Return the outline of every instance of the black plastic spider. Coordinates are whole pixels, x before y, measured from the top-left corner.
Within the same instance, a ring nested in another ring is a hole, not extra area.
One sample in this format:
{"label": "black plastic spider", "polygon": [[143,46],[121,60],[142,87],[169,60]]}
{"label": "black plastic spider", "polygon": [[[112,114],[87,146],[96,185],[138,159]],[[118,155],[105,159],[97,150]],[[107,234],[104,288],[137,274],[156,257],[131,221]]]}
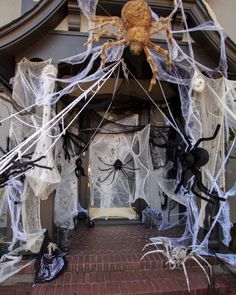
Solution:
{"label": "black plastic spider", "polygon": [[[175,150],[175,156],[180,164],[182,169],[181,176],[180,180],[175,190],[175,193],[178,193],[181,187],[186,185],[189,179],[194,175],[194,180],[191,189],[194,195],[206,201],[214,203],[213,200],[207,198],[203,196],[198,192],[197,193],[196,188],[201,192],[205,194],[211,198],[219,201],[225,201],[225,199],[219,197],[216,191],[210,192],[208,188],[203,184],[202,180],[202,176],[200,168],[204,166],[208,163],[209,159],[209,154],[207,150],[203,148],[199,147],[199,144],[204,141],[209,141],[215,139],[220,129],[220,125],[218,124],[212,137],[206,137],[198,139],[194,146],[182,130],[182,133],[187,143],[187,149],[185,143],[179,144],[175,143],[171,141],[164,144],[157,144],[155,145],[161,148],[166,148],[171,150]],[[179,128],[181,130],[180,125]]]}
{"label": "black plastic spider", "polygon": [[111,167],[106,169],[102,169],[99,167],[97,168],[101,171],[105,171],[109,172],[108,174],[103,180],[99,179],[100,182],[103,182],[107,180],[111,175],[114,171],[114,174],[112,180],[109,184],[112,184],[115,178],[116,172],[120,170],[127,179],[131,179],[127,173],[126,170],[131,171],[139,170],[139,168],[132,168],[127,166],[127,164],[131,162],[133,160],[131,159],[127,162],[124,165],[120,159],[118,159],[112,164],[105,163],[99,156],[99,160],[104,164],[107,166]]}
{"label": "black plastic spider", "polygon": [[[0,174],[0,188],[1,188],[7,185],[8,182],[12,176],[14,177],[20,174],[24,173],[30,169],[36,167],[47,169],[51,170],[53,168],[37,164],[41,159],[45,158],[45,156],[42,156],[32,161],[28,161],[22,162],[20,159],[16,160],[16,156],[9,162],[8,166],[9,166],[4,172]],[[29,154],[22,157],[25,158],[29,159],[29,155],[31,154]],[[2,147],[1,150],[3,151]]]}
{"label": "black plastic spider", "polygon": [[78,178],[81,176],[86,176],[84,170],[84,168],[82,166],[82,160],[83,159],[79,158],[77,160],[76,158],[75,165],[76,163],[75,173]]}
{"label": "black plastic spider", "polygon": [[[86,143],[78,136],[66,130],[62,135],[63,143],[63,147],[65,159],[66,160],[70,161],[71,157],[72,155],[72,157],[76,156],[77,153],[81,153],[85,147]],[[63,129],[61,125],[59,125],[61,131],[62,133]],[[72,151],[73,149],[71,148],[74,146],[76,151],[73,151],[73,154]]]}
{"label": "black plastic spider", "polygon": [[204,141],[209,141],[215,139],[220,129],[220,125],[218,124],[212,137],[199,138],[196,143],[192,145],[188,137],[184,135],[185,138],[188,144],[187,150],[183,152],[182,149],[178,151],[178,156],[180,164],[181,164],[182,170],[180,181],[175,191],[176,194],[180,190],[181,186],[185,184],[191,176],[194,176],[194,181],[191,190],[196,196],[206,201],[213,202],[205,197],[204,197],[196,191],[196,188],[211,198],[223,201],[225,201],[225,199],[219,197],[216,191],[210,192],[208,188],[203,184],[202,180],[202,176],[200,168],[204,166],[208,163],[209,159],[209,154],[207,150],[203,148],[199,147],[199,144]]}

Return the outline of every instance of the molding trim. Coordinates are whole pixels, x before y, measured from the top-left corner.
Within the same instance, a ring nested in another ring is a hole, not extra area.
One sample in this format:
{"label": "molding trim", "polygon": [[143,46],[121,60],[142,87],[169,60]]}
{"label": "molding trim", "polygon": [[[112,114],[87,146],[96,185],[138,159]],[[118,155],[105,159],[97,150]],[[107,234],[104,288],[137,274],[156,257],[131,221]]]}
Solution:
{"label": "molding trim", "polygon": [[0,54],[4,52],[8,54],[14,54],[18,52],[32,44],[38,41],[46,34],[51,30],[55,28],[63,19],[67,14],[67,0],[42,0],[37,4],[30,10],[15,20],[0,29]]}
{"label": "molding trim", "polygon": [[77,1],[73,0],[68,0],[68,21],[69,31],[80,31],[80,9],[77,3]]}

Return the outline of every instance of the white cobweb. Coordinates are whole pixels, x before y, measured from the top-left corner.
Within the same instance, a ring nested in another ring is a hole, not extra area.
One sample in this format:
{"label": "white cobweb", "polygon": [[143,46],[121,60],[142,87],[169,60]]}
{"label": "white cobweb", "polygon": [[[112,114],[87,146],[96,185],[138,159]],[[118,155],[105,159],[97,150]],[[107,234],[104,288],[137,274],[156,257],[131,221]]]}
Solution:
{"label": "white cobweb", "polygon": [[[162,168],[153,170],[149,144],[150,125],[145,126],[142,130],[128,134],[94,134],[90,144],[91,174],[90,178],[92,206],[100,209],[98,215],[107,217],[106,208],[130,207],[137,198],[144,198],[150,206],[160,207],[160,197],[163,192],[170,198],[186,206],[187,218],[185,232],[182,237],[174,240],[176,244],[201,244],[207,248],[208,240],[217,221],[222,228],[223,237],[222,242],[228,245],[230,241],[230,223],[228,198],[236,195],[235,185],[228,192],[225,186],[225,164],[235,144],[235,140],[228,142],[230,128],[235,132],[236,122],[236,106],[235,102],[236,82],[226,79],[227,65],[225,53],[225,33],[215,20],[194,28],[188,28],[182,2],[178,0],[174,10],[180,9],[185,27],[183,31],[173,31],[173,39],[176,33],[185,33],[187,41],[189,53],[183,52],[175,40],[170,48],[173,65],[172,72],[167,69],[165,58],[150,50],[151,55],[158,68],[158,82],[161,87],[162,81],[177,84],[181,103],[182,116],[185,123],[185,132],[193,144],[202,136],[211,136],[214,132],[217,124],[222,125],[216,139],[202,144],[210,155],[210,161],[203,170],[203,182],[210,190],[215,189],[219,196],[227,200],[219,202],[219,207],[206,236],[202,242],[198,238],[199,229],[203,226],[205,202],[201,200],[201,207],[197,206],[197,199],[192,193],[181,190],[177,195],[174,191],[179,179],[168,179],[167,172],[172,168],[172,162]],[[22,224],[19,228],[19,219],[13,207],[13,223],[16,222],[12,247],[16,239],[25,241],[21,249],[39,252],[43,231],[40,218],[40,202],[48,197],[58,186],[55,204],[55,221],[57,225],[72,228],[72,219],[76,212],[76,187],[73,169],[68,163],[61,162],[61,176],[55,163],[53,148],[61,146],[61,136],[71,126],[110,77],[122,66],[125,75],[133,78],[140,89],[162,116],[166,124],[174,129],[185,142],[186,140],[169,108],[167,117],[140,83],[125,66],[122,57],[124,46],[112,47],[106,50],[106,68],[99,67],[95,72],[91,73],[94,63],[101,53],[101,45],[62,61],[73,64],[80,64],[92,53],[87,67],[76,76],[66,79],[56,79],[56,72],[48,62],[32,63],[24,59],[18,66],[14,84],[13,98],[22,106],[23,110],[10,116],[12,123],[10,132],[12,147],[10,152],[0,158],[0,173],[5,173],[13,158],[22,159],[25,154],[33,152],[33,160],[44,154],[46,156],[38,164],[50,166],[52,170],[36,168],[27,172],[22,195],[21,216]],[[221,38],[219,46],[221,50],[218,70],[226,76],[215,80],[213,76],[217,70],[208,68],[195,60],[190,35],[197,31],[217,31]],[[74,91],[79,87],[82,93],[57,114],[52,107],[61,97]],[[121,171],[116,172],[114,179],[112,174],[103,182],[110,171],[100,171],[111,167],[118,158],[130,168],[126,177]],[[94,16],[97,1],[79,1],[80,7],[88,17]],[[83,100],[83,106],[64,128],[62,132],[58,132],[58,124],[63,123],[69,112]],[[121,125],[130,121],[134,127],[138,123],[135,115],[122,120]],[[70,198],[62,198],[63,191],[67,186],[74,196]],[[54,91],[55,81],[67,84],[62,90]],[[9,276],[1,263],[0,267],[1,281]],[[225,255],[224,259],[235,265],[235,255]],[[163,151],[157,149],[156,152],[159,156],[160,164],[163,164]],[[12,261],[12,273],[16,273],[15,260]],[[0,208],[5,206],[1,198]],[[63,207],[67,214],[61,214]],[[125,216],[130,218],[131,211]],[[229,149],[224,149],[226,142]],[[110,180],[114,182],[107,185]],[[89,81],[91,86],[86,86]],[[153,13],[154,18],[158,17]],[[163,98],[166,99],[163,91]]]}
{"label": "white cobweb", "polygon": [[[2,174],[7,169],[9,161],[14,157],[22,162],[30,160],[23,155],[31,155],[33,160],[42,155],[45,151],[42,141],[41,132],[36,133],[45,123],[45,116],[50,118],[51,114],[51,105],[45,105],[42,107],[38,107],[36,102],[46,97],[53,89],[52,81],[49,88],[47,81],[48,70],[54,71],[50,65],[50,61],[38,63],[33,63],[24,59],[19,63],[16,75],[14,80],[13,97],[24,110],[19,113],[13,115],[11,119],[10,137],[12,150],[2,157],[1,162]],[[45,181],[41,182],[35,182],[33,187],[33,175],[29,182],[26,177],[24,184],[17,180],[13,177],[5,188],[5,194],[7,195],[11,220],[13,237],[9,249],[10,252],[2,257],[2,263],[0,264],[1,282],[30,263],[18,264],[22,257],[17,254],[28,250],[34,253],[38,253],[41,247],[44,231],[41,226],[40,211],[40,198],[47,198],[49,195]],[[38,180],[45,178],[41,173],[42,169],[37,169],[33,172],[37,174]],[[47,163],[42,164],[42,161],[38,162],[42,165],[48,165],[53,163],[48,159]],[[50,173],[55,173],[58,180],[58,174],[56,169]],[[38,150],[39,156],[31,153]],[[27,139],[36,137],[34,142]],[[44,137],[44,141],[47,145],[47,137]],[[20,246],[15,246],[15,244],[20,241]],[[38,143],[42,146],[40,151]],[[50,152],[47,156],[50,157]]]}
{"label": "white cobweb", "polygon": [[77,215],[78,211],[78,180],[74,171],[76,167],[73,159],[69,160],[65,158],[63,150],[63,142],[61,138],[58,142],[56,149],[56,160],[57,164],[60,168],[61,174],[61,180],[59,184],[56,189],[56,192],[54,202],[54,220],[55,224],[59,227],[73,229],[74,225],[73,218]]}

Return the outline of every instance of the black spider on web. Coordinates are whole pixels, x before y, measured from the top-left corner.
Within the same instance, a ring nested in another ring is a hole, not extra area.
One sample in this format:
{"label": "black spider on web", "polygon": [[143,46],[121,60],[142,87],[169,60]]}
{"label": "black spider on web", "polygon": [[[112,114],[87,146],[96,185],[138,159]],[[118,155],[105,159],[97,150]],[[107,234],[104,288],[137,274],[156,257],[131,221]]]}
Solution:
{"label": "black spider on web", "polygon": [[[213,140],[217,137],[220,127],[219,123],[215,130],[213,135],[209,137],[203,137],[198,139],[195,144],[192,144],[190,140],[186,134],[181,130],[180,126],[178,126],[183,136],[186,141],[187,145],[183,142],[182,143],[166,142],[160,145],[156,143],[157,147],[171,149],[175,150],[175,155],[181,167],[181,173],[180,180],[175,190],[175,194],[179,192],[182,186],[187,186],[188,181],[194,176],[193,183],[191,186],[191,190],[194,195],[206,201],[214,203],[214,201],[225,201],[225,199],[218,196],[218,193],[214,190],[210,191],[202,182],[202,174],[200,169],[208,163],[210,157],[208,152],[205,148],[199,147],[200,143]],[[210,198],[202,196],[202,192]]]}
{"label": "black spider on web", "polygon": [[[6,166],[0,174],[0,188],[1,188],[7,185],[9,180],[20,175],[22,175],[27,171],[35,167],[52,170],[52,168],[50,167],[38,164],[38,162],[44,158],[45,158],[45,156],[41,156],[38,158],[34,160],[30,160],[32,156],[32,153],[25,155],[22,156],[22,159],[18,159],[16,154]],[[10,151],[9,150],[9,138],[7,138],[7,151],[6,151],[1,147],[0,146],[1,153],[5,154]]]}
{"label": "black spider on web", "polygon": [[119,159],[118,159],[112,164],[111,164],[104,162],[102,158],[100,157],[97,158],[105,165],[109,167],[110,168],[103,168],[98,167],[99,170],[103,172],[108,172],[108,174],[102,181],[99,177],[99,181],[101,182],[105,182],[113,173],[112,181],[108,184],[112,184],[115,179],[115,178],[117,171],[121,171],[123,175],[124,175],[126,179],[130,179],[132,178],[128,175],[127,171],[132,171],[139,170],[139,168],[134,168],[127,166],[132,160],[133,159],[131,159],[125,163],[124,163]]}
{"label": "black spider on web", "polygon": [[76,174],[77,178],[80,178],[80,176],[86,176],[84,170],[84,168],[82,166],[83,163],[81,158],[77,158],[75,162],[76,166],[76,167],[74,171],[75,171],[75,176]]}
{"label": "black spider on web", "polygon": [[[64,131],[61,124],[60,126],[59,124],[60,130],[62,133],[63,131],[62,136],[63,143],[62,148],[63,146],[65,160],[66,160],[70,161],[72,156],[73,157],[77,155],[77,154],[81,154],[81,152],[83,152],[86,146],[86,144],[82,139],[81,137],[72,133],[67,130]],[[73,146],[75,147],[75,151],[73,151]]]}

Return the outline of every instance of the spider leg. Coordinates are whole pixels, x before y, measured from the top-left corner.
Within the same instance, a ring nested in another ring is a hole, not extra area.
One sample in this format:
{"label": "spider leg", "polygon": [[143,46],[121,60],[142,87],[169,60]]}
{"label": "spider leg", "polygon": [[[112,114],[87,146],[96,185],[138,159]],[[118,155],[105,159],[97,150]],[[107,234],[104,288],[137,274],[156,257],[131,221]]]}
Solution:
{"label": "spider leg", "polygon": [[8,153],[0,146],[0,150],[4,155]]}
{"label": "spider leg", "polygon": [[148,42],[148,46],[152,47],[156,52],[164,55],[165,57],[166,55],[166,61],[167,65],[171,71],[171,58],[168,50],[166,50],[154,43],[150,41]]}
{"label": "spider leg", "polygon": [[194,258],[198,257],[196,258],[200,259],[206,263],[209,268],[210,276],[212,276],[212,267],[208,261],[200,255],[195,253],[192,255],[197,256]]}
{"label": "spider leg", "polygon": [[[93,31],[100,30],[107,26],[109,26],[116,27],[119,31],[123,33],[124,31],[125,33],[125,30],[122,24],[122,22],[112,21],[109,21],[102,23],[96,26],[89,29],[88,31]],[[114,34],[114,31],[110,31],[113,32]]]}
{"label": "spider leg", "polygon": [[208,261],[198,254],[193,253],[195,254],[194,255],[198,257],[200,259],[206,263],[209,268],[211,277],[212,275],[212,267]]}
{"label": "spider leg", "polygon": [[102,182],[106,181],[109,177],[115,170],[114,168],[109,174],[108,172],[108,175],[102,180],[98,180],[101,182]]}
{"label": "spider leg", "polygon": [[116,22],[120,22],[120,17],[114,16],[97,16],[94,18],[88,19],[91,20],[89,21],[94,23],[99,22],[111,22],[115,21]]}
{"label": "spider leg", "polygon": [[85,46],[89,44],[94,42],[95,41],[99,41],[99,39],[103,36],[107,35],[108,36],[113,36],[117,38],[119,40],[124,38],[125,37],[121,35],[110,30],[105,29],[103,30],[102,31],[95,34],[94,34],[93,38],[89,39],[88,41],[83,44]]}
{"label": "spider leg", "polygon": [[181,187],[184,183],[186,179],[186,171],[188,170],[183,170],[181,174],[181,178],[179,183],[178,184],[178,185],[175,190],[174,192],[175,194],[178,193]]}
{"label": "spider leg", "polygon": [[104,160],[100,157],[97,158],[104,164],[104,165],[114,167],[114,165],[113,164],[109,164],[103,161]]}
{"label": "spider leg", "polygon": [[164,18],[165,17],[161,17],[157,19],[157,20],[152,22],[151,26],[154,27],[155,25],[155,27],[159,25],[160,23],[163,24],[169,24],[172,20],[172,19],[168,17]]}
{"label": "spider leg", "polygon": [[152,250],[147,252],[142,256],[140,260],[141,260],[146,256],[150,254],[159,253],[164,253],[164,251],[162,250],[156,249],[158,250]]}
{"label": "spider leg", "polygon": [[214,192],[214,191],[210,193],[207,187],[205,187],[201,180],[199,181],[197,181],[197,186],[199,189],[200,190],[204,193],[211,198],[215,199],[216,200],[222,201],[226,201],[225,199],[218,196],[216,192]]}
{"label": "spider leg", "polygon": [[125,177],[126,179],[130,179],[130,178],[126,171],[122,168],[121,171]]}
{"label": "spider leg", "polygon": [[150,84],[149,89],[149,91],[151,91],[153,86],[156,84],[156,80],[158,73],[158,69],[156,65],[147,48],[145,47],[143,47],[145,54],[150,65],[152,70],[153,74]]}
{"label": "spider leg", "polygon": [[151,242],[153,243],[149,243],[144,246],[142,250],[143,252],[144,250],[144,249],[150,246],[164,245],[163,244],[163,242]]}
{"label": "spider leg", "polygon": [[124,44],[124,45],[128,45],[129,43],[129,41],[125,40],[113,41],[109,41],[109,40],[103,44],[101,54],[101,63],[103,67],[105,63],[105,50],[110,47],[113,46],[118,46]]}
{"label": "spider leg", "polygon": [[65,139],[64,138],[63,148],[65,156],[65,159],[66,161],[68,158],[69,162],[71,157],[69,152],[68,149],[67,144]]}
{"label": "spider leg", "polygon": [[207,198],[202,196],[202,195],[197,192],[196,192],[195,188],[196,184],[195,182],[191,188],[192,193],[199,198],[207,202],[213,203],[214,205],[214,201],[211,200]]}
{"label": "spider leg", "polygon": [[114,172],[112,180],[108,185],[112,184],[114,181],[117,170],[115,169],[114,168]]}
{"label": "spider leg", "polygon": [[26,167],[24,170],[23,167],[19,168],[14,168],[14,170],[13,170],[8,173],[8,177],[9,177],[15,174],[19,173],[24,172],[26,168],[31,169],[32,167],[33,166],[28,166],[30,167]]}
{"label": "spider leg", "polygon": [[31,166],[26,167],[25,169],[21,169],[24,167],[16,169],[8,174],[8,180],[11,176],[15,176],[17,174],[24,173],[34,167]]}
{"label": "spider leg", "polygon": [[113,167],[107,168],[108,169],[103,169],[99,167],[97,168],[101,171],[109,171],[113,169]]}
{"label": "spider leg", "polygon": [[52,170],[52,167],[44,166],[45,165],[40,165],[33,163],[32,168],[36,167],[45,169]]}
{"label": "spider leg", "polygon": [[[23,168],[24,167],[30,166],[31,168],[36,167],[47,169],[52,170],[52,168],[47,166],[37,164],[35,164],[46,157],[44,156],[42,156],[32,161],[25,162],[21,163],[22,162],[18,163],[17,164],[18,167],[18,164],[21,164]],[[28,158],[28,155],[25,156]]]}
{"label": "spider leg", "polygon": [[131,171],[138,170],[141,168],[135,168],[127,167],[126,165],[132,161],[133,159],[132,158],[129,160],[124,164],[123,163],[123,168],[124,168]]}
{"label": "spider leg", "polygon": [[10,138],[8,135],[6,138],[7,142],[6,146],[6,150],[4,150],[0,145],[0,150],[4,155],[8,153],[10,150]]}
{"label": "spider leg", "polygon": [[114,19],[113,21],[106,21],[94,27],[92,27],[87,31],[92,31],[101,30],[104,26],[111,25],[111,26],[115,24],[115,23]]}
{"label": "spider leg", "polygon": [[218,124],[215,130],[213,135],[210,137],[205,137],[204,139],[204,137],[197,140],[197,141],[193,147],[193,149],[197,147],[198,147],[199,144],[204,141],[209,141],[215,139],[218,133],[221,126],[222,125]]}
{"label": "spider leg", "polygon": [[32,156],[33,152],[31,152],[25,155],[22,155],[22,158],[30,159]]}
{"label": "spider leg", "polygon": [[155,28],[151,29],[150,34],[150,36],[154,36],[152,35],[157,34],[161,32],[161,31],[165,31],[169,42],[171,46],[173,42],[172,41],[172,33],[170,31],[168,26],[167,25],[163,25],[159,28]]}
{"label": "spider leg", "polygon": [[210,279],[205,269],[201,263],[200,263],[196,257],[195,258],[193,254],[188,258],[192,258],[200,267],[203,271],[207,278],[209,286],[211,284]]}
{"label": "spider leg", "polygon": [[[192,168],[191,170],[194,175],[196,179],[195,183],[194,181],[194,186],[193,190],[194,189],[196,185],[197,187],[200,191],[204,193],[211,198],[222,201],[225,201],[225,199],[220,197],[213,193],[210,193],[208,189],[203,183],[201,177],[201,172],[197,169]],[[197,195],[196,193],[193,194]],[[208,201],[210,200],[208,199],[207,199]]]}
{"label": "spider leg", "polygon": [[124,29],[123,23],[120,17],[96,17],[89,20],[94,23],[102,22],[100,23],[102,24],[95,26],[97,27],[89,29],[91,30],[95,30],[95,28],[99,28],[101,29],[103,27],[107,25],[111,25],[118,28],[120,32],[125,32],[125,27]]}
{"label": "spider leg", "polygon": [[75,168],[74,172],[75,172],[76,177],[80,178],[79,177],[78,168]]}
{"label": "spider leg", "polygon": [[186,262],[183,262],[181,263],[183,268],[186,280],[188,289],[189,293],[190,291],[189,280],[186,268],[185,263]]}
{"label": "spider leg", "polygon": [[45,158],[45,156],[42,156],[30,162],[31,163],[33,164],[40,161],[41,160]]}

